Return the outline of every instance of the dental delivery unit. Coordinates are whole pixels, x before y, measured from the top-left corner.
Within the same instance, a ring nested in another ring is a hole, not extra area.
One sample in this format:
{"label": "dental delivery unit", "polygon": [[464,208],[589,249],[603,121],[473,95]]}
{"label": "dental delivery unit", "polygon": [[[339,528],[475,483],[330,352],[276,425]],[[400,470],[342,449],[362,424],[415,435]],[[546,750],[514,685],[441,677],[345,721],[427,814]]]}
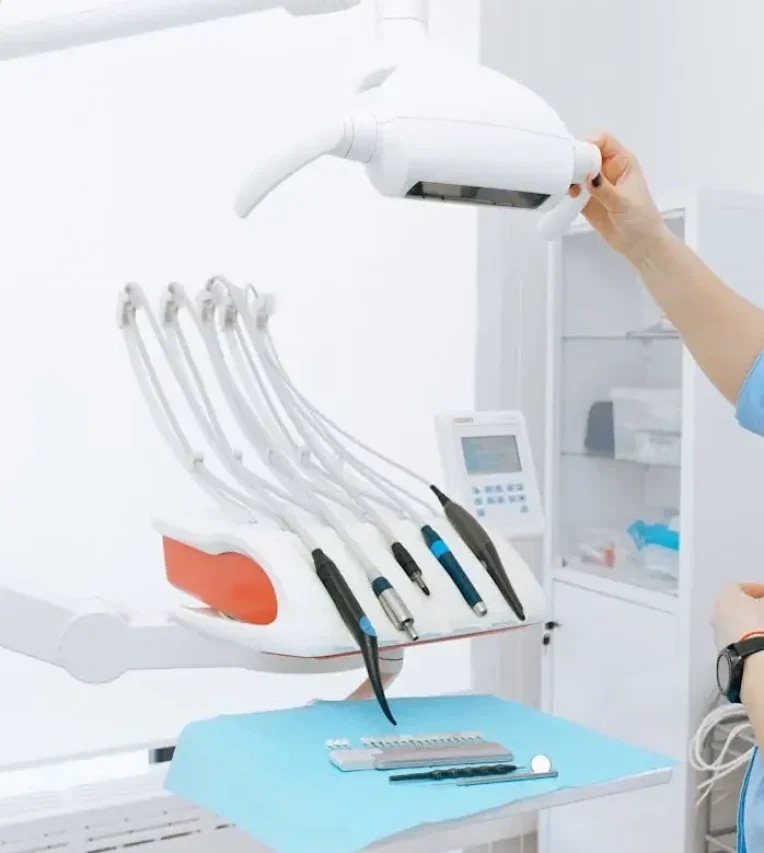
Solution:
{"label": "dental delivery unit", "polygon": [[[83,681],[102,684],[132,669],[235,667],[286,673],[343,671],[364,664],[372,691],[389,720],[396,722],[384,688],[399,671],[404,647],[506,630],[542,621],[546,603],[541,586],[506,537],[529,531],[497,511],[497,528],[486,527],[436,486],[351,436],[323,414],[292,382],[278,355],[270,330],[274,299],[217,277],[209,281],[194,300],[177,284],[168,285],[155,311],[139,285],[127,285],[119,295],[117,319],[135,376],[155,424],[180,463],[214,504],[214,508],[154,520],[161,537],[168,583],[197,600],[200,606],[181,606],[161,618],[144,616],[104,602],[64,603],[6,589],[0,591],[0,645],[61,666]],[[538,519],[538,495],[526,438],[522,436],[525,484]],[[254,459],[233,446],[223,424],[231,414]],[[211,458],[190,443],[189,434],[202,435]],[[221,395],[229,412],[218,411],[212,400]],[[188,424],[180,417],[178,401],[190,416]],[[405,477],[414,484],[408,489],[395,481]],[[439,500],[431,505],[425,497],[432,490]],[[460,431],[465,429],[465,417],[457,417]]]}
{"label": "dental delivery unit", "polygon": [[[169,285],[155,311],[138,285],[128,285],[119,296],[117,318],[134,372],[153,419],[181,465],[215,503],[215,509],[157,519],[168,582],[200,602],[152,619],[103,602],[69,603],[0,588],[0,646],[62,666],[77,678],[94,683],[110,681],[128,670],[234,666],[282,673],[342,671],[365,664],[371,688],[387,718],[395,721],[384,690],[401,666],[402,647],[510,629],[541,622],[546,606],[542,589],[507,537],[539,534],[540,508],[532,465],[524,449],[524,466],[483,471],[498,496],[492,507],[463,506],[470,467],[454,461],[463,448],[488,448],[486,431],[456,440],[470,418],[454,418],[444,461],[447,471],[461,471],[446,484],[432,483],[362,443],[327,418],[291,380],[279,358],[270,330],[273,297],[217,276],[192,299],[179,284]],[[373,61],[361,76],[349,110],[286,142],[263,160],[235,198],[239,217],[267,214],[267,197],[284,181],[323,155],[362,163],[373,186],[384,197],[453,202],[539,212],[541,236],[551,240],[564,231],[586,204],[585,178],[601,169],[599,149],[573,138],[555,111],[538,96],[507,77],[445,51],[429,40],[427,0],[377,0],[378,39]],[[280,6],[295,14],[342,11],[361,0],[180,0],[176,5],[130,2],[33,24],[9,26],[0,35],[0,60],[71,47]],[[145,339],[148,331],[174,388],[169,394]],[[233,446],[223,423],[232,417],[251,454]],[[188,428],[204,437],[205,452],[191,444]],[[228,411],[223,419],[212,400],[222,397]],[[170,401],[180,396],[187,424]],[[503,482],[522,470],[524,483]],[[518,416],[512,428],[520,435],[525,428]],[[208,452],[221,474],[207,464]]]}

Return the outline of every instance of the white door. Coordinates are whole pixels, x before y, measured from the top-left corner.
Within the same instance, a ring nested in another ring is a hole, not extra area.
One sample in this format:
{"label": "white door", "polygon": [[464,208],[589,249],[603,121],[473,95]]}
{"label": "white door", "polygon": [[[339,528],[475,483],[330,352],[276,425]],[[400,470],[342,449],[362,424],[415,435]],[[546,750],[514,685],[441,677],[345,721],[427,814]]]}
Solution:
{"label": "white door", "polygon": [[[675,615],[556,580],[552,584],[552,607],[557,626],[545,651],[549,687],[545,710],[627,743],[681,759],[678,726],[680,696],[675,675],[677,638]],[[678,829],[684,810],[676,778],[670,785],[604,798],[553,810],[542,818],[541,853],[678,853]]]}

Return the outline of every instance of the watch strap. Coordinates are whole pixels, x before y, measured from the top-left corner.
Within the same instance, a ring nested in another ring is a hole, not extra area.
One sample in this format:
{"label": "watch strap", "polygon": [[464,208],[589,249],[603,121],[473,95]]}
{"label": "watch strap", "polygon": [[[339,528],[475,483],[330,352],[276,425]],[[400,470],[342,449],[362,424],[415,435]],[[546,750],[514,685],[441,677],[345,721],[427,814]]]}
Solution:
{"label": "watch strap", "polygon": [[728,647],[736,653],[740,658],[744,659],[749,656],[764,650],[764,635],[758,634],[756,635],[748,635],[740,641],[732,644]]}

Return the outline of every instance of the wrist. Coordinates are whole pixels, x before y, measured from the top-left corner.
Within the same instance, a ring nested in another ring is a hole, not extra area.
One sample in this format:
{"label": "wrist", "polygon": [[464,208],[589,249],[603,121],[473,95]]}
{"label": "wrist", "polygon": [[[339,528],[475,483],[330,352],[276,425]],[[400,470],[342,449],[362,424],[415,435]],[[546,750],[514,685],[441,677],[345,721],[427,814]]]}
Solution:
{"label": "wrist", "polygon": [[749,656],[745,662],[740,692],[740,697],[743,704],[747,706],[753,699],[757,685],[764,685],[764,654],[760,651]]}
{"label": "wrist", "polygon": [[678,246],[683,244],[661,218],[654,226],[648,230],[635,241],[624,251],[624,255],[640,275],[660,265],[663,259],[670,258]]}

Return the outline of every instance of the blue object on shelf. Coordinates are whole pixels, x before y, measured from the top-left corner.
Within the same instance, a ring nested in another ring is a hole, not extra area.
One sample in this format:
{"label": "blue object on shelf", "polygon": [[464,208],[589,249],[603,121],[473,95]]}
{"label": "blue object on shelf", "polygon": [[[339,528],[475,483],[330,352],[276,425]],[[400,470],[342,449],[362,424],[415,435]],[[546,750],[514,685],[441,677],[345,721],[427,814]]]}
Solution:
{"label": "blue object on shelf", "polygon": [[[351,853],[422,825],[453,821],[564,789],[588,788],[641,774],[671,769],[672,760],[625,744],[522,705],[485,696],[448,696],[417,699],[399,699],[394,702],[400,733],[384,720],[373,702],[359,701],[320,703],[292,710],[218,718],[190,725],[180,737],[166,781],[167,790],[229,822],[277,853]],[[330,763],[324,743],[328,739],[347,738],[356,743],[361,737],[478,730],[512,750],[521,766],[537,753],[548,754],[560,776],[554,779],[470,787],[421,785],[401,788],[389,784],[387,772],[342,773]]]}
{"label": "blue object on shelf", "polygon": [[651,545],[663,547],[678,552],[680,544],[680,535],[678,531],[672,530],[667,524],[659,524],[649,525],[638,519],[628,528],[628,532],[631,536],[639,550]]}

